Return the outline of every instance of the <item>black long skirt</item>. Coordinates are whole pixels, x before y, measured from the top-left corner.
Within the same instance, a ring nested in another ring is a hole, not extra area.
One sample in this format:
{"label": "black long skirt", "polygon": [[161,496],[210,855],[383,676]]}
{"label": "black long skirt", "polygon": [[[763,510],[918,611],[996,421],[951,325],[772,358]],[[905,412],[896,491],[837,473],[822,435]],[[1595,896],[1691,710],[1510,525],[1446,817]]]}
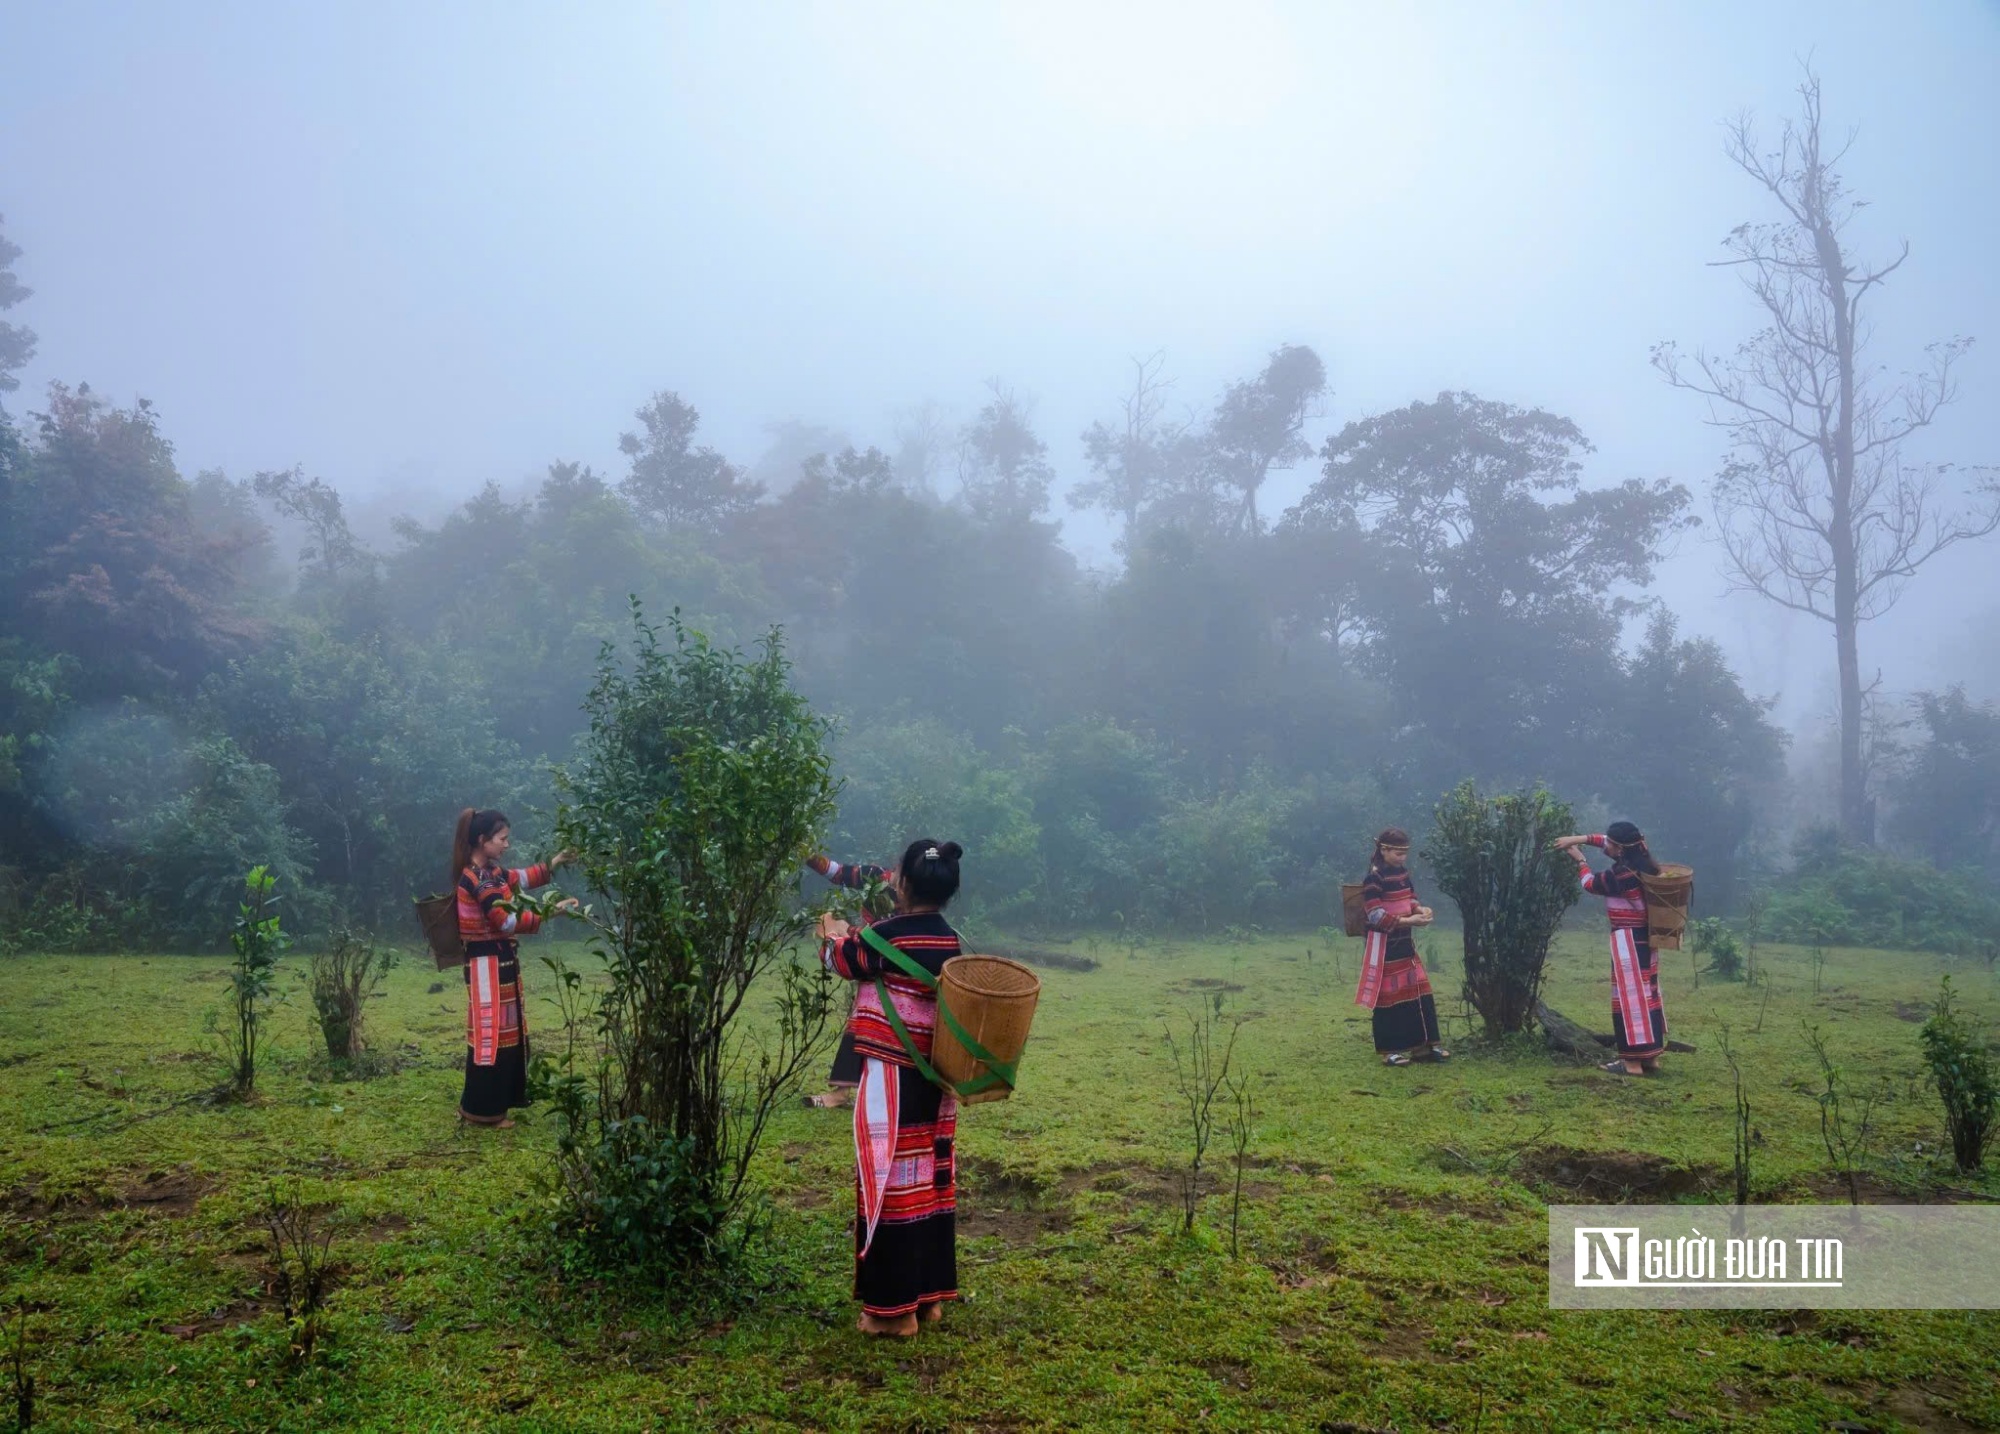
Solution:
{"label": "black long skirt", "polygon": [[932,1304],[957,1299],[955,1252],[956,1171],[955,1149],[956,1103],[914,1069],[881,1063],[889,1078],[897,1080],[899,1101],[894,1168],[872,1244],[864,1257],[860,1252],[867,1235],[857,1180],[856,1261],[853,1293],[867,1314],[880,1318],[896,1318]]}
{"label": "black long skirt", "polygon": [[1379,1006],[1373,1011],[1372,1030],[1376,1052],[1382,1054],[1407,1052],[1438,1043],[1441,1039],[1433,994],[1427,992],[1393,1006]]}
{"label": "black long skirt", "polygon": [[[493,1065],[476,1065],[470,1038],[466,1050],[460,1109],[469,1117],[488,1119],[504,1118],[509,1110],[530,1105],[527,1089],[529,1051],[528,1036],[521,1013],[519,962],[516,953],[499,957],[499,998],[502,1012],[499,1042]],[[464,970],[470,1002],[473,965],[469,960]]]}
{"label": "black long skirt", "polygon": [[843,1030],[833,1060],[828,1080],[831,1086],[857,1086],[861,1078],[862,1064],[851,1033]]}

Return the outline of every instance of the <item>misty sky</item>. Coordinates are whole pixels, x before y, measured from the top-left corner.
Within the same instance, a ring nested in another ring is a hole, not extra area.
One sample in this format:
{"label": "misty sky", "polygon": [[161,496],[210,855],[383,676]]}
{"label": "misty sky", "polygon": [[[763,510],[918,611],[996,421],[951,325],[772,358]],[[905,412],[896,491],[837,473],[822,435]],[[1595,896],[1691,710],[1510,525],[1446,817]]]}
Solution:
{"label": "misty sky", "polygon": [[[1836,128],[1860,130],[1846,176],[1873,204],[1853,236],[1871,254],[1907,237],[1914,254],[1878,314],[1877,358],[1901,369],[1933,338],[1975,334],[1960,397],[1920,456],[2000,463],[2000,4],[1504,5],[366,5],[0,3],[0,206],[35,298],[12,314],[42,336],[12,411],[31,411],[51,378],[156,402],[185,472],[305,465],[363,501],[433,512],[490,478],[512,488],[564,457],[618,473],[617,435],[652,390],[672,387],[702,409],[707,440],[749,463],[777,421],[805,419],[887,446],[893,411],[925,398],[969,418],[995,375],[1037,398],[1036,420],[1065,482],[1081,475],[1078,431],[1115,411],[1129,356],[1164,348],[1182,400],[1200,410],[1281,342],[1311,343],[1327,362],[1334,393],[1314,440],[1347,419],[1454,388],[1568,414],[1597,442],[1593,478],[1672,475],[1703,495],[1721,447],[1694,398],[1667,390],[1646,364],[1655,339],[1730,346],[1756,326],[1749,300],[1710,261],[1730,227],[1769,213],[1722,155],[1722,119],[1747,105],[1777,128],[1810,51]],[[2000,694],[2000,539],[1932,568],[1893,618],[1864,634],[1864,662],[1896,689],[1963,679],[1981,696]],[[1824,627],[1723,592],[1713,545],[1686,541],[1661,586],[1692,630],[1714,635],[1789,721],[1830,707],[1831,639]],[[1109,561],[1107,528],[1069,519],[1070,543],[1090,561]],[[1310,481],[1304,470],[1273,480],[1271,513]]]}

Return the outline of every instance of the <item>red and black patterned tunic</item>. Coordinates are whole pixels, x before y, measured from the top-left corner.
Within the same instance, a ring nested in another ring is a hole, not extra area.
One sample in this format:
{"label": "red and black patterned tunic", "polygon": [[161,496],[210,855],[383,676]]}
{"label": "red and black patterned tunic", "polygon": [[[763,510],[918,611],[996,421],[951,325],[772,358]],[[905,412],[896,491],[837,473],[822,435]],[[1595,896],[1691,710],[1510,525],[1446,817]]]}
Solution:
{"label": "red and black patterned tunic", "polygon": [[[885,960],[855,933],[831,944],[826,961],[835,974],[860,983],[848,1030],[863,1064],[855,1106],[857,1193],[855,1296],[869,1315],[893,1319],[958,1296],[955,1271],[955,1152],[956,1096],[929,1081],[916,1067],[883,1010],[875,978],[880,977],[914,1047],[928,1061],[937,1015],[933,990]],[[961,950],[958,935],[938,912],[922,912],[895,915],[874,924],[873,930],[934,977]]]}
{"label": "red and black patterned tunic", "polygon": [[[1646,897],[1639,873],[1621,858],[1603,872],[1585,872],[1580,879],[1583,891],[1605,898],[1610,925],[1614,1034],[1621,1057],[1632,1060],[1652,1059],[1664,1050],[1667,1030],[1656,965],[1649,940]],[[1603,850],[1607,840],[1601,833],[1587,836],[1586,843]]]}
{"label": "red and black patterned tunic", "polygon": [[1407,867],[1372,863],[1362,886],[1367,925],[1362,972],[1355,1003],[1371,1008],[1375,1049],[1382,1055],[1423,1051],[1441,1041],[1433,991],[1416,949],[1411,929],[1400,924],[1401,918],[1416,913],[1418,906]]}
{"label": "red and black patterned tunic", "polygon": [[460,934],[466,948],[467,1049],[461,1109],[467,1116],[491,1121],[505,1116],[509,1109],[527,1105],[528,1048],[522,1013],[517,937],[539,931],[542,919],[530,912],[516,913],[503,909],[520,890],[546,886],[552,879],[552,870],[543,863],[524,869],[505,869],[495,865],[464,868],[457,882],[457,912]]}

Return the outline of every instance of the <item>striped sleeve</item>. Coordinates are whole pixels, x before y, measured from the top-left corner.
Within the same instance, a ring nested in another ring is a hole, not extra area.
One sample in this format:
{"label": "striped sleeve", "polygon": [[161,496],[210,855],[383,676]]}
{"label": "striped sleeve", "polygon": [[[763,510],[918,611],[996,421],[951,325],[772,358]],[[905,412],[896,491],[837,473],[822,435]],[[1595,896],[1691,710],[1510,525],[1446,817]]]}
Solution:
{"label": "striped sleeve", "polygon": [[871,980],[882,973],[884,962],[862,939],[857,928],[838,941],[831,942],[825,960],[827,967],[843,979],[859,981]]}
{"label": "striped sleeve", "polygon": [[504,937],[531,934],[539,929],[541,919],[532,913],[518,913],[502,909],[513,893],[516,884],[514,879],[523,873],[494,869],[481,877],[478,887],[478,902],[489,929],[498,936]]}
{"label": "striped sleeve", "polygon": [[1372,927],[1379,927],[1389,924],[1390,919],[1385,902],[1384,884],[1378,872],[1371,868],[1363,883],[1363,896],[1366,924]]}

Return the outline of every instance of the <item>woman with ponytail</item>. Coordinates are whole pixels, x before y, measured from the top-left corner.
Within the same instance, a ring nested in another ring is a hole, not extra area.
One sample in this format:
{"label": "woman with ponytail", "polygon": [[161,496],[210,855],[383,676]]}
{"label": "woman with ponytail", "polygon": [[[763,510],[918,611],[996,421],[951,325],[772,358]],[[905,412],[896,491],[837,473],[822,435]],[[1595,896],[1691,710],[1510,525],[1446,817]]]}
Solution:
{"label": "woman with ponytail", "polygon": [[[511,1129],[510,1109],[527,1105],[528,1048],[522,1015],[517,937],[535,932],[542,925],[539,914],[513,909],[520,893],[550,884],[555,869],[571,859],[568,853],[558,854],[551,862],[512,870],[501,865],[511,844],[508,818],[500,811],[466,808],[460,813],[454,836],[453,851],[459,931],[466,953],[465,978],[468,992],[465,1076],[459,1111],[462,1121]],[[558,909],[575,909],[574,899],[562,902]]]}
{"label": "woman with ponytail", "polygon": [[829,918],[822,926],[827,968],[858,986],[848,1030],[861,1063],[853,1124],[857,1159],[854,1294],[863,1307],[858,1326],[865,1334],[913,1336],[921,1323],[941,1319],[944,1303],[955,1299],[956,1095],[926,1078],[938,1008],[933,986],[947,961],[960,954],[960,939],[941,913],[960,887],[960,845],[925,838],[910,844],[896,871],[897,913],[863,928]]}
{"label": "woman with ponytail", "polygon": [[1442,1062],[1451,1056],[1442,1044],[1432,988],[1415,946],[1412,930],[1432,923],[1432,911],[1416,901],[1407,866],[1410,838],[1405,830],[1391,827],[1377,836],[1362,891],[1367,925],[1362,973],[1354,1002],[1373,1011],[1372,1025],[1375,1048],[1386,1066],[1404,1066],[1419,1058]]}
{"label": "woman with ponytail", "polygon": [[[1665,1046],[1667,1032],[1656,964],[1649,940],[1646,896],[1640,874],[1658,874],[1660,869],[1638,827],[1630,821],[1616,821],[1604,833],[1563,837],[1555,845],[1569,852],[1577,865],[1583,891],[1604,897],[1609,918],[1612,965],[1612,1016],[1619,1057],[1601,1067],[1608,1072],[1635,1075],[1657,1073],[1658,1059]],[[1612,862],[1606,871],[1594,872],[1580,849],[1586,845],[1602,849]]]}

